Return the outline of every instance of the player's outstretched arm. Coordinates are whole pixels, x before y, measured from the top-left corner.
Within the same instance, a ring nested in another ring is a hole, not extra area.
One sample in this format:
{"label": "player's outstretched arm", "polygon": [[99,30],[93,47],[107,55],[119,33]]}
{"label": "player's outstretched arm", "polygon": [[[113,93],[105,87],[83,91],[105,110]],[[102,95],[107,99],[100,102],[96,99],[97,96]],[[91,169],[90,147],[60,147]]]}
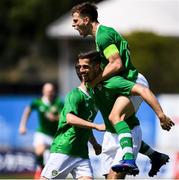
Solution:
{"label": "player's outstretched arm", "polygon": [[139,95],[144,99],[146,103],[148,103],[151,108],[153,109],[160,121],[160,124],[163,129],[168,131],[170,130],[173,125],[174,127],[174,122],[168,117],[167,117],[163,111],[163,110],[159,102],[156,97],[150,89],[141,85],[137,84],[135,84],[131,91],[132,94],[135,95]]}
{"label": "player's outstretched arm", "polygon": [[103,124],[96,124],[85,120],[71,113],[68,113],[66,117],[67,121],[67,125],[68,124],[80,127],[91,129],[95,129],[100,131],[104,131],[105,129],[105,125]]}
{"label": "player's outstretched arm", "polygon": [[21,134],[25,134],[27,132],[26,125],[32,110],[31,109],[30,107],[26,107],[22,115],[19,127],[19,133]]}

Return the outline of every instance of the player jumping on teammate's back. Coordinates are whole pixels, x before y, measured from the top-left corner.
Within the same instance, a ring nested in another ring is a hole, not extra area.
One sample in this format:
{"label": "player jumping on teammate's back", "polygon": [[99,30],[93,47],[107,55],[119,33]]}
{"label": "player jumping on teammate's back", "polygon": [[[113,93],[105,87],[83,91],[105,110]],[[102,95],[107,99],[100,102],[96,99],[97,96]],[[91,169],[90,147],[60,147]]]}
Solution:
{"label": "player jumping on teammate's back", "polygon": [[[165,130],[169,131],[174,124],[164,113],[158,101],[149,88],[143,86],[127,80],[120,76],[114,76],[100,83],[93,88],[89,88],[88,84],[92,80],[101,72],[100,63],[100,54],[95,51],[89,51],[91,52],[81,53],[79,56],[76,66],[80,75],[82,76],[86,83],[91,96],[93,97],[97,106],[101,112],[105,123],[108,136],[104,136],[103,144],[104,150],[102,154],[104,154],[106,160],[102,163],[103,165],[107,164],[109,166],[105,168],[108,169],[112,164],[112,169],[117,172],[125,172],[126,174],[135,175],[137,174],[139,170],[135,164],[135,161],[131,162],[131,160],[127,161],[123,158],[124,153],[117,150],[120,149],[124,150],[128,146],[123,147],[111,142],[116,142],[121,139],[121,134],[118,134],[116,130],[112,124],[109,120],[109,116],[116,100],[121,101],[118,96],[121,95],[123,96],[120,98],[127,98],[132,95],[138,95],[144,98],[148,104],[152,107],[153,110],[159,114],[163,114],[164,118],[160,118],[161,127]],[[135,116],[135,112],[131,117],[130,113],[130,109],[126,109],[125,114],[124,120],[130,128],[132,134],[133,142],[136,143],[132,149],[135,154],[135,159],[141,145],[141,134],[137,127],[139,123],[138,119]],[[123,160],[116,164],[117,160],[121,158],[121,154]],[[158,168],[163,164],[161,163],[155,167]],[[145,147],[147,151],[152,149]],[[111,162],[108,161],[114,161],[115,165]],[[148,152],[148,155],[152,153]],[[137,138],[135,137],[137,133]],[[132,105],[132,102],[129,103]]]}
{"label": "player jumping on teammate's back", "polygon": [[[103,70],[95,77],[93,81],[90,82],[89,86],[93,87],[97,84],[115,75],[118,75],[132,82],[141,84],[145,81],[145,86],[149,87],[146,79],[139,73],[133,65],[131,61],[130,53],[127,41],[116,31],[112,28],[103,25],[98,22],[98,16],[97,7],[93,4],[89,2],[85,2],[77,5],[72,8],[72,16],[73,20],[72,25],[80,34],[81,36],[85,37],[91,35],[95,40],[96,44],[96,48],[102,55],[101,62],[101,66]],[[125,110],[130,104],[129,99],[125,98],[121,101],[122,98],[118,97],[115,103],[112,111],[110,114],[109,119],[115,128],[117,132],[123,134],[120,127],[122,126],[127,134],[131,134],[127,125],[124,121],[123,115]],[[131,115],[137,111],[143,99],[140,97],[131,97],[134,107],[130,111]],[[124,155],[125,159],[132,159],[132,154],[129,153],[132,147],[131,138],[128,138],[128,147],[131,146],[129,149],[128,154]],[[161,121],[167,121],[168,117],[163,114],[159,114],[158,110],[154,109],[154,110]]]}

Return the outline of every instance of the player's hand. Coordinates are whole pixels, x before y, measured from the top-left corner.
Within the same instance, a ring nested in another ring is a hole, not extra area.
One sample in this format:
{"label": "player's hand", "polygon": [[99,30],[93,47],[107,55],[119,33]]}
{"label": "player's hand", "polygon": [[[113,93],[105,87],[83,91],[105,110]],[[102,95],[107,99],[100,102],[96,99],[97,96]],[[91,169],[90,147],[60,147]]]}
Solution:
{"label": "player's hand", "polygon": [[96,124],[95,129],[99,131],[105,131],[106,129],[106,128],[105,124]]}
{"label": "player's hand", "polygon": [[53,113],[49,112],[46,114],[46,118],[47,117],[49,121],[53,122],[56,121],[56,117]]}
{"label": "player's hand", "polygon": [[21,135],[26,134],[27,130],[25,126],[24,128],[23,126],[19,128],[19,134],[23,134]]}
{"label": "player's hand", "polygon": [[168,131],[172,128],[171,127],[175,125],[173,121],[167,116],[164,114],[164,115],[160,117],[160,124],[162,128],[163,129]]}
{"label": "player's hand", "polygon": [[96,144],[94,145],[93,146],[94,150],[96,155],[97,155],[101,154],[102,150],[102,146],[100,144]]}

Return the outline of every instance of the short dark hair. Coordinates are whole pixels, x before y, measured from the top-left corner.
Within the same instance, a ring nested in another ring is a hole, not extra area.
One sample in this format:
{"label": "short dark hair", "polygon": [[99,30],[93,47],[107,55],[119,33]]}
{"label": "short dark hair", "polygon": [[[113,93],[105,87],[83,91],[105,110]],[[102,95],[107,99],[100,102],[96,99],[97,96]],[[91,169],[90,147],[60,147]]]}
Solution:
{"label": "short dark hair", "polygon": [[77,63],[75,66],[76,73],[78,77],[80,80],[81,81],[82,81],[82,77]]}
{"label": "short dark hair", "polygon": [[78,58],[76,62],[75,68],[77,75],[81,81],[82,79],[79,69],[78,65],[79,61],[79,59],[89,59],[90,63],[94,66],[96,65],[100,65],[101,63],[101,54],[98,52],[94,50],[90,50],[92,51],[84,52],[79,53]]}
{"label": "short dark hair", "polygon": [[96,5],[93,3],[88,2],[84,2],[84,3],[79,4],[73,7],[71,10],[72,15],[76,12],[77,12],[81,15],[79,16],[88,16],[92,22],[98,22],[98,14]]}
{"label": "short dark hair", "polygon": [[84,52],[79,53],[78,58],[79,59],[89,59],[91,64],[94,65],[100,64],[101,62],[101,56],[100,52],[94,50],[90,50],[92,51]]}

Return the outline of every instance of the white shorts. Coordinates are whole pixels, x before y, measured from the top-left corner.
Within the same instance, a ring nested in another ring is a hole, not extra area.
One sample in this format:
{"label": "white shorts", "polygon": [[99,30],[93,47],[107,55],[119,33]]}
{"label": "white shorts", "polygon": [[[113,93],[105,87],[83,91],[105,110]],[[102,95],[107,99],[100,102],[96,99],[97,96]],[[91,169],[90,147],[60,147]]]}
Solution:
{"label": "white shorts", "polygon": [[[130,96],[130,99],[134,107],[135,111],[136,112],[137,112],[140,106],[143,101],[142,97],[140,96]],[[146,87],[149,87],[148,81],[146,79],[143,75],[139,73],[137,79],[135,83],[142,85]]]}
{"label": "white shorts", "polygon": [[[121,159],[122,161],[123,153],[122,148],[120,147],[118,135],[109,132],[105,132],[104,135],[102,146],[101,163],[102,161],[102,174],[104,175],[108,174],[110,170],[112,165],[118,164]],[[142,138],[142,134],[140,126],[136,126],[131,130],[133,143],[133,152],[136,160],[141,144]]]}
{"label": "white shorts", "polygon": [[76,179],[83,176],[90,177],[91,177],[92,179],[93,175],[91,164],[89,159],[78,158],[63,154],[59,153],[51,153],[46,165],[45,166],[41,174],[41,177],[44,177],[50,179],[65,179],[71,172],[71,174],[75,180]]}
{"label": "white shorts", "polygon": [[33,146],[34,148],[37,147],[37,146],[43,144],[41,145],[51,146],[53,139],[54,138],[50,136],[40,132],[35,132],[33,140]]}

